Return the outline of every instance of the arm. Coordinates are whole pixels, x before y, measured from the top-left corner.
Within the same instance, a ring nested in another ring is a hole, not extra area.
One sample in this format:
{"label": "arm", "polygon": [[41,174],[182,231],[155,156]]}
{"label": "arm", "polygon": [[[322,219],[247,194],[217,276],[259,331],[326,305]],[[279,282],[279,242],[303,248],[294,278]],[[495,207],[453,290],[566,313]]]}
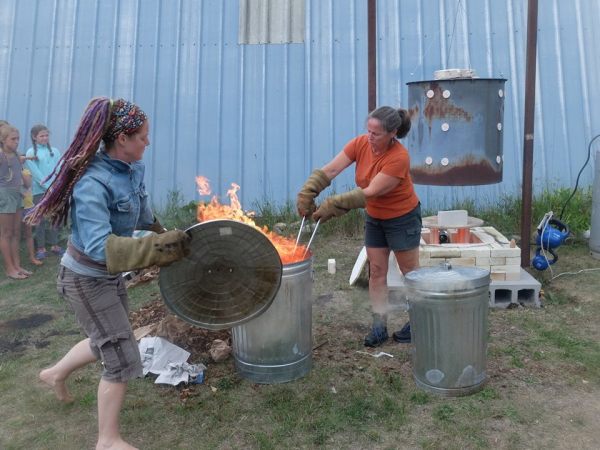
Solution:
{"label": "arm", "polygon": [[25,163],[26,168],[31,172],[32,178],[34,182],[40,184],[44,177],[44,176],[39,168],[38,160],[34,158],[32,149],[29,149],[26,154],[27,161]]}
{"label": "arm", "polygon": [[314,199],[320,194],[320,192],[330,185],[332,179],[334,179],[338,174],[353,162],[345,155],[343,150],[334,159],[328,163],[321,169],[315,169],[304,184],[298,194],[296,204],[299,215],[310,218],[316,207]]}
{"label": "arm", "polygon": [[400,184],[401,180],[396,177],[384,174],[385,173],[380,172],[373,178],[369,184],[363,191],[367,199],[384,195],[391,191]]}
{"label": "arm", "polygon": [[32,184],[32,180],[30,171],[28,169],[24,168],[22,171],[23,187],[27,190],[31,188]]}
{"label": "arm", "polygon": [[344,151],[341,151],[328,163],[320,169],[326,174],[330,181],[332,180],[350,165],[354,162],[347,157]]}
{"label": "arm", "polygon": [[92,259],[99,262],[103,262],[106,260],[105,251],[105,245],[108,237],[112,232],[112,227],[110,221],[110,212],[108,207],[109,201],[109,194],[103,185],[89,177],[82,177],[74,187],[72,201],[75,208],[75,213],[72,218],[76,223],[78,234],[83,246],[82,251]]}

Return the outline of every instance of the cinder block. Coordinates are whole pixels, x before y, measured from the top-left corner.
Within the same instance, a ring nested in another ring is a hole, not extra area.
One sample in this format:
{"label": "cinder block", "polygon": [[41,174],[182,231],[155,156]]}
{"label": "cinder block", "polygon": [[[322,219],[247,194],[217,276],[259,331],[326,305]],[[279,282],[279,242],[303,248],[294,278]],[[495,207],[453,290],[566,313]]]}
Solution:
{"label": "cinder block", "polygon": [[520,266],[521,262],[521,260],[520,256],[518,257],[507,257],[506,260],[505,264],[508,265],[513,265]]}
{"label": "cinder block", "polygon": [[518,304],[529,307],[538,307],[541,305],[539,296],[540,294],[541,284],[526,271],[520,267],[519,279],[513,280],[495,280],[490,283],[490,307],[505,308],[511,304]]}

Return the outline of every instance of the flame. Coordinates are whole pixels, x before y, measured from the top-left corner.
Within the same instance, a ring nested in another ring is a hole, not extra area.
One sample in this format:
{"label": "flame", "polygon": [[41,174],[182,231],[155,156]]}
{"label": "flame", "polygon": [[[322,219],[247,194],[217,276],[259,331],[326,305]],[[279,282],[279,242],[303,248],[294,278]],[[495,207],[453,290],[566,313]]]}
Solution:
{"label": "flame", "polygon": [[199,194],[202,196],[210,195],[211,194],[211,190],[208,178],[201,176],[197,176],[196,178],[196,182],[198,189]]}
{"label": "flame", "polygon": [[[209,203],[199,202],[197,212],[197,220],[200,222],[211,220],[226,219],[238,221],[253,227],[265,235],[276,248],[283,264],[290,264],[304,260],[306,255],[311,253],[306,251],[306,246],[301,244],[296,245],[296,242],[292,239],[281,236],[271,231],[265,226],[259,227],[253,219],[255,213],[251,211],[244,211],[241,207],[237,194],[241,187],[235,183],[231,183],[231,188],[227,192],[227,196],[229,197],[230,205],[225,205],[220,203],[216,196],[213,196]],[[208,178],[201,176],[196,176],[196,182],[200,196],[211,195],[211,190]]]}

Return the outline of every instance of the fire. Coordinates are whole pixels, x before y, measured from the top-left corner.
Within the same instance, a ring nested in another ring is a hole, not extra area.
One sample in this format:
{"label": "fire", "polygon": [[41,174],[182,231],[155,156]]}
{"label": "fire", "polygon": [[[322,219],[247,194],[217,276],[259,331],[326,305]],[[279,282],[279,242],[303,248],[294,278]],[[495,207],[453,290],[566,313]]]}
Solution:
{"label": "fire", "polygon": [[[231,188],[227,192],[230,201],[230,205],[221,204],[218,200],[216,195],[211,198],[210,202],[206,203],[199,203],[197,213],[197,220],[200,222],[211,220],[226,219],[238,221],[253,227],[264,234],[276,248],[283,264],[289,264],[301,261],[305,259],[306,246],[301,244],[296,245],[296,242],[292,239],[281,236],[271,231],[266,226],[258,227],[252,218],[255,212],[249,211],[244,211],[241,207],[237,194],[240,189],[239,185],[232,183]],[[211,190],[209,180],[205,177],[199,175],[196,179],[199,194],[202,196],[211,195]]]}

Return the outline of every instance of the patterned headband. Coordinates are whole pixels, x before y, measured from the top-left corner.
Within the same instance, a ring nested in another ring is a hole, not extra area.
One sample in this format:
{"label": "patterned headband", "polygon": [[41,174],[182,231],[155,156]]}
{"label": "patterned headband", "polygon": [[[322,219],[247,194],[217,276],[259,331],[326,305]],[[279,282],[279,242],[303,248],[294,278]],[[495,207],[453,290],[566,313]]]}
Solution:
{"label": "patterned headband", "polygon": [[111,110],[110,119],[106,131],[103,136],[104,141],[112,142],[117,138],[119,134],[123,133],[127,135],[132,134],[140,128],[147,119],[146,114],[135,104],[123,99],[118,99],[111,102]]}

